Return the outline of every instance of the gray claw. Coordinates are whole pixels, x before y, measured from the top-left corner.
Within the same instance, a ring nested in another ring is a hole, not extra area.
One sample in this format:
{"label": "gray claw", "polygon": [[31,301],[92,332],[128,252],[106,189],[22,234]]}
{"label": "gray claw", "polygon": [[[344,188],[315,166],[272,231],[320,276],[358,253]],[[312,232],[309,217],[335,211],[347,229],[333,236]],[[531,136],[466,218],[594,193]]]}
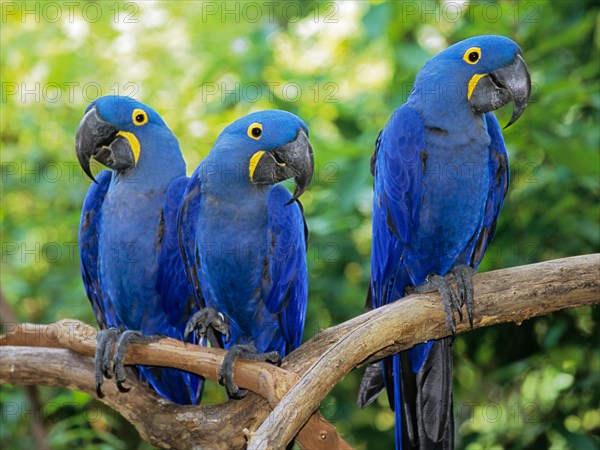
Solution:
{"label": "gray claw", "polygon": [[463,304],[465,304],[468,318],[471,328],[473,328],[473,326],[474,291],[472,278],[476,271],[474,268],[465,265],[461,265],[454,268],[451,272],[455,279],[461,300],[461,308]]}
{"label": "gray claw", "polygon": [[120,392],[125,393],[129,392],[131,389],[132,388],[125,387],[122,383],[121,381],[117,380],[116,383],[118,388]]}
{"label": "gray claw", "polygon": [[117,328],[107,328],[109,329],[100,330],[97,335],[97,344],[95,356],[95,370],[96,392],[99,398],[103,398],[104,394],[102,393],[101,386],[105,377],[110,379],[110,361],[113,347],[120,332]]}
{"label": "gray claw", "polygon": [[229,328],[229,320],[221,313],[214,308],[210,307],[202,309],[194,314],[187,323],[184,332],[184,341],[186,341],[191,333],[195,330],[197,330],[201,338],[205,340],[209,328],[212,328],[223,335],[225,343],[229,342],[230,337]]}
{"label": "gray claw", "polygon": [[247,344],[243,345],[235,345],[230,348],[226,355],[219,371],[219,383],[225,387],[230,398],[241,398],[246,395],[246,391],[240,389],[235,383],[233,377],[233,371],[234,365],[237,359],[241,358],[253,361],[260,361],[264,362],[268,361],[280,365],[281,363],[281,358],[278,352],[259,353],[254,344]]}
{"label": "gray claw", "polygon": [[160,335],[155,335],[147,336],[136,330],[127,330],[122,333],[119,339],[113,362],[114,372],[118,389],[122,392],[127,392],[131,389],[123,385],[127,378],[124,364],[126,351],[130,344],[135,343],[149,344],[158,341],[166,336]]}
{"label": "gray claw", "polygon": [[460,306],[460,302],[454,290],[451,286],[448,280],[441,276],[436,274],[431,274],[427,277],[425,282],[417,286],[408,287],[406,290],[407,293],[416,293],[423,294],[437,291],[440,294],[445,314],[447,328],[451,331],[453,337],[456,333],[456,321],[454,316],[454,312],[457,312],[461,321],[462,321],[462,312]]}

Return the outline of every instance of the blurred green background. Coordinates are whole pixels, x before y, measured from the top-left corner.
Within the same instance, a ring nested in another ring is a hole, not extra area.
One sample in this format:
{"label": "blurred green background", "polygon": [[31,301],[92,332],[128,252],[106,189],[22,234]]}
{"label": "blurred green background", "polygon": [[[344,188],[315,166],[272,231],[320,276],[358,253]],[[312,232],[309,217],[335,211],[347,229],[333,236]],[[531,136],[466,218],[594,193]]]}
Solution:
{"label": "blurred green background", "polygon": [[[600,17],[597,1],[545,2],[215,2],[3,2],[1,23],[2,293],[19,321],[48,323],[67,317],[96,323],[80,280],[76,242],[80,209],[89,183],[75,161],[74,134],[87,102],[102,94],[131,95],[156,108],[179,138],[191,173],[225,125],[250,111],[268,108],[286,109],[302,117],[309,126],[317,164],[314,183],[303,198],[310,231],[310,298],[305,337],[362,313],[369,272],[371,179],[368,166],[375,138],[393,110],[406,100],[416,73],[429,57],[451,44],[474,35],[494,33],[509,36],[520,44],[532,75],[533,93],[529,107],[517,123],[505,131],[513,178],[495,236],[480,271],[599,251],[600,104],[599,81]],[[482,329],[457,337],[454,346],[455,369],[454,388],[458,448],[596,449],[600,444],[600,364],[598,340],[598,309],[582,307],[524,322]],[[43,387],[36,390],[41,409],[36,413],[23,387],[2,385],[0,435],[3,449],[36,448],[33,431],[40,429],[49,448],[149,448],[126,421],[85,394]],[[356,371],[345,378],[322,403],[321,410],[356,449],[393,448],[393,418],[384,396],[364,411],[356,407],[355,398],[362,371]],[[213,385],[207,395],[208,403],[222,398],[222,391]],[[502,124],[509,120],[509,107],[497,112]],[[12,320],[4,313],[3,327]]]}

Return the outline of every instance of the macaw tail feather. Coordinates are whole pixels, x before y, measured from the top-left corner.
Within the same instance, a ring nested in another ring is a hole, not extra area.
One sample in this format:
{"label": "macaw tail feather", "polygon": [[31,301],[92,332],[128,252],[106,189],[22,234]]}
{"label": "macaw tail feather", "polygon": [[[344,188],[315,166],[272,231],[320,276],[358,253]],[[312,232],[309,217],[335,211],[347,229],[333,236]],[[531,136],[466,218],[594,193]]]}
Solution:
{"label": "macaw tail feather", "polygon": [[366,369],[361,382],[357,399],[357,403],[360,408],[364,408],[374,402],[379,395],[385,388],[384,376],[381,361],[369,364]]}
{"label": "macaw tail feather", "polygon": [[402,416],[403,418],[402,409],[402,399],[401,378],[401,367],[400,355],[396,355],[392,356],[393,387],[393,408],[395,415],[395,436],[396,450],[400,450],[403,448],[402,441],[402,430],[403,426]]}
{"label": "macaw tail feather", "polygon": [[[139,368],[142,380],[146,380],[155,391],[162,396],[175,403],[182,405],[197,405],[200,400],[203,388],[203,379],[197,375],[177,369],[151,366],[136,366]],[[181,388],[185,385],[185,389]]]}
{"label": "macaw tail feather", "polygon": [[420,344],[412,349],[385,359],[383,365],[383,370],[390,405],[395,413],[395,426],[396,448],[406,450],[450,450],[454,448],[454,429],[452,395],[452,356],[451,337],[440,340]]}

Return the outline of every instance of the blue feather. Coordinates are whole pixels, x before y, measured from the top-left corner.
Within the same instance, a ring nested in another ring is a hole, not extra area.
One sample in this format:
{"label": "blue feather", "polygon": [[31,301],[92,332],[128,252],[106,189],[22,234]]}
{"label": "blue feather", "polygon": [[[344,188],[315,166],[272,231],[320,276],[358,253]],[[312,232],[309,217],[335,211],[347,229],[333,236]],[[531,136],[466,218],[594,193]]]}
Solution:
{"label": "blue feather", "polygon": [[306,242],[304,218],[297,202],[287,204],[292,197],[289,191],[282,186],[274,186],[269,193],[268,202],[268,213],[267,238],[269,246],[268,258],[269,262],[269,277],[263,277],[263,295],[266,299],[264,304],[271,313],[280,315],[279,325],[282,330],[281,342],[275,345],[284,356],[300,345],[304,326],[308,294],[308,276],[306,262]]}
{"label": "blue feather", "polygon": [[98,242],[102,220],[102,204],[109,187],[112,175],[111,171],[105,170],[100,172],[96,178],[97,182],[90,186],[83,205],[78,238],[80,246],[80,262],[82,277],[87,296],[91,303],[100,328],[116,327],[114,309],[109,299],[104,296],[100,285],[98,273],[99,265]]}
{"label": "blue feather", "polygon": [[[187,319],[197,308],[179,249],[176,217],[187,180],[185,176],[185,164],[176,139],[155,111],[133,99],[111,96],[97,99],[87,109],[95,108],[100,118],[117,129],[134,135],[140,145],[139,158],[133,171],[102,171],[98,177],[98,184],[92,184],[84,201],[79,236],[81,262],[84,285],[101,329],[109,327],[140,331],[147,335],[160,334],[182,340]],[[194,404],[198,402],[203,382],[200,377],[179,370],[144,366],[138,366],[140,378],[148,382],[159,394],[179,404]],[[149,121],[141,127],[133,123],[134,112],[140,109],[145,112]]]}
{"label": "blue feather", "polygon": [[[466,40],[451,47],[430,60],[418,74],[414,88],[406,103],[395,111],[378,137],[371,165],[374,178],[372,268],[370,291],[372,307],[379,307],[403,297],[406,286],[422,284],[430,273],[444,275],[457,265],[478,266],[493,235],[509,182],[507,154],[499,125],[493,113],[474,114],[468,101],[468,83],[475,74],[487,74],[512,62],[520,52],[518,45],[506,38],[495,36],[484,36]],[[451,411],[451,354],[445,341],[429,341],[383,361],[385,383],[396,420],[396,448],[452,446],[453,433]],[[476,67],[463,57],[475,47],[479,48],[481,63]],[[453,87],[451,95],[444,87]]]}
{"label": "blue feather", "polygon": [[[307,282],[305,223],[301,209],[298,202],[287,203],[293,198],[289,191],[281,186],[253,184],[248,171],[249,161],[256,152],[269,152],[293,140],[307,126],[294,115],[281,111],[265,111],[251,114],[231,124],[222,132],[210,153],[193,174],[185,192],[179,215],[179,237],[188,276],[194,286],[197,298],[202,305],[215,308],[229,319],[230,342],[220,344],[227,349],[234,345],[253,343],[259,352],[279,351],[282,357],[301,344],[308,293]],[[260,142],[247,134],[249,125],[260,121],[262,128]]]}

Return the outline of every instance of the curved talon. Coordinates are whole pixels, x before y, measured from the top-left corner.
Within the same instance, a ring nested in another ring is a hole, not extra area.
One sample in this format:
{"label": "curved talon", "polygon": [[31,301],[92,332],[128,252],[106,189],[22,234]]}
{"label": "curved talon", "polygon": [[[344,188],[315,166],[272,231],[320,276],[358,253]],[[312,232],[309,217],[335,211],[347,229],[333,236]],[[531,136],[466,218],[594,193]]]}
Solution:
{"label": "curved talon", "polygon": [[233,376],[230,377],[224,369],[222,365],[219,371],[219,377],[218,382],[225,387],[227,392],[228,396],[235,398],[239,392],[239,388],[233,381]]}
{"label": "curved talon", "polygon": [[205,339],[209,329],[211,328],[220,333],[223,337],[225,343],[228,343],[230,338],[229,325],[229,320],[222,313],[211,307],[208,307],[196,312],[189,320],[186,325],[184,333],[184,341],[187,341],[188,337],[194,330],[198,330],[198,333],[202,339]]}
{"label": "curved talon", "polygon": [[458,313],[460,323],[461,322],[463,322],[464,318],[462,310],[463,309],[459,306],[456,310],[457,314]]}
{"label": "curved talon", "polygon": [[[125,393],[130,391],[131,389],[124,386],[121,381],[116,381],[117,386],[120,392],[121,392]],[[123,381],[125,381],[124,379]]]}
{"label": "curved talon", "polygon": [[240,389],[235,385],[233,386],[235,386],[237,390],[235,394],[231,395],[231,398],[237,399],[238,400],[243,398],[247,395],[248,391],[244,389]]}
{"label": "curved talon", "polygon": [[476,271],[474,268],[465,265],[461,265],[454,268],[451,272],[455,279],[461,299],[461,306],[466,305],[467,316],[469,320],[470,327],[473,328],[474,291],[472,278]]}
{"label": "curved talon", "polygon": [[266,356],[266,360],[278,366],[281,366],[282,360],[278,352],[273,351],[265,354]]}
{"label": "curved talon", "polygon": [[438,291],[441,297],[442,304],[445,314],[447,328],[451,331],[453,338],[456,334],[456,322],[454,314],[455,310],[457,312],[460,320],[462,321],[463,317],[461,309],[461,305],[457,295],[447,279],[437,274],[431,274],[426,277],[426,281],[420,285],[408,287],[405,289],[406,293],[416,293],[423,294]]}
{"label": "curved talon", "polygon": [[109,371],[110,363],[110,359],[115,342],[120,332],[117,328],[107,328],[109,329],[100,330],[97,335],[97,344],[95,356],[95,371],[96,393],[99,398],[104,398],[101,388],[104,378],[111,378]]}
{"label": "curved talon", "polygon": [[274,351],[265,353],[258,353],[255,344],[241,344],[232,346],[227,353],[219,370],[219,383],[225,387],[230,398],[243,398],[248,393],[243,388],[241,391],[234,381],[233,374],[234,365],[237,359],[241,358],[253,361],[271,362],[280,365],[281,363],[281,358],[278,352]]}
{"label": "curved talon", "polygon": [[115,375],[117,387],[121,393],[129,392],[132,388],[128,388],[123,385],[127,378],[124,364],[125,360],[126,351],[130,344],[135,343],[149,344],[166,337],[162,335],[157,335],[145,336],[140,331],[128,330],[122,333],[119,339],[113,362],[113,371]]}
{"label": "curved talon", "polygon": [[188,339],[189,335],[193,332],[196,327],[196,322],[198,313],[197,311],[190,319],[186,324],[183,337],[185,343]]}
{"label": "curved talon", "polygon": [[227,318],[220,312],[219,311],[218,316],[221,322],[216,328],[213,324],[212,326],[224,336],[224,343],[229,343],[230,339],[229,322]]}
{"label": "curved talon", "polygon": [[[104,378],[108,379],[112,379],[112,375],[110,372],[111,366],[110,368],[111,355],[109,352],[105,352],[103,357],[102,360],[102,372],[104,376]],[[114,347],[114,342],[112,344]]]}

